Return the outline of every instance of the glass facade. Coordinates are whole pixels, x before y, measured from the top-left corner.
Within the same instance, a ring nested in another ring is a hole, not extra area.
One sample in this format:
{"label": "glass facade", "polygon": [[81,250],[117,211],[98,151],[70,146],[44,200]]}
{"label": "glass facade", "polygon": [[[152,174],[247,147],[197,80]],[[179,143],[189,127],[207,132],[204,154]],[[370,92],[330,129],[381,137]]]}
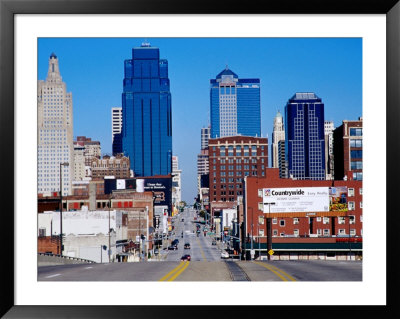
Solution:
{"label": "glass facade", "polygon": [[325,151],[324,128],[324,105],[321,100],[313,93],[296,93],[288,102],[285,108],[285,125],[286,129],[285,140],[285,159],[287,162],[289,176],[299,179],[325,180]]}
{"label": "glass facade", "polygon": [[260,137],[261,135],[260,79],[239,79],[235,73],[227,68],[216,76],[216,79],[210,79],[210,110],[211,132],[211,138],[215,138],[239,135]]}
{"label": "glass facade", "polygon": [[132,170],[135,176],[143,176],[166,175],[170,174],[172,170],[172,122],[170,85],[168,75],[168,61],[159,58],[159,49],[146,43],[140,47],[132,49],[132,59],[125,60],[122,100],[122,146],[125,156],[129,156]]}

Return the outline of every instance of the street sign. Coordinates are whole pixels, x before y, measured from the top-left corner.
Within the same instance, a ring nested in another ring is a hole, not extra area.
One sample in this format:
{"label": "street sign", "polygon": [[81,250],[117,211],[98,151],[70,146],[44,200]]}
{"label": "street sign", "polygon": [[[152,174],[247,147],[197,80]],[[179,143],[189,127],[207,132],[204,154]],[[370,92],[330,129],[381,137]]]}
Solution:
{"label": "street sign", "polygon": [[252,257],[253,258],[255,254],[255,250],[253,248],[250,252]]}
{"label": "street sign", "polygon": [[268,251],[268,254],[272,255],[271,256],[275,253],[274,252],[272,249]]}

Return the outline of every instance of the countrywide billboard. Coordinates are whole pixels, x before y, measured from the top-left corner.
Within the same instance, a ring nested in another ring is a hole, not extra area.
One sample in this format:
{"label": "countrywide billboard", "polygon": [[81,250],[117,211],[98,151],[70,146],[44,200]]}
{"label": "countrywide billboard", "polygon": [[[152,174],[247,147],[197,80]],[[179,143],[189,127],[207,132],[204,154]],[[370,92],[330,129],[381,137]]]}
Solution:
{"label": "countrywide billboard", "polygon": [[300,187],[296,188],[263,188],[263,213],[286,213],[303,212],[307,213],[318,212],[343,211],[347,210],[347,187]]}

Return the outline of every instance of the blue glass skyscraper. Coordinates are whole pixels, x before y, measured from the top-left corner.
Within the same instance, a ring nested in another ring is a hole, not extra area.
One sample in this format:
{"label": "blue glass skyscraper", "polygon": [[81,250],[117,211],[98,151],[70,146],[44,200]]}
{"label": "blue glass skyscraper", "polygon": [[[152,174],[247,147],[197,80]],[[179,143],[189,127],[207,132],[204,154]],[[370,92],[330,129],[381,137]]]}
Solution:
{"label": "blue glass skyscraper", "polygon": [[285,135],[286,141],[285,143],[286,159],[288,167],[288,175],[298,179],[325,180],[325,161],[324,118],[324,105],[321,99],[313,93],[296,93],[287,103],[285,107]]}
{"label": "blue glass skyscraper", "polygon": [[226,67],[226,69],[219,73],[216,78],[210,80],[210,111],[211,133],[211,138],[216,138],[239,135],[261,137],[261,117],[260,94],[260,79],[239,79],[237,74],[236,74]]}
{"label": "blue glass skyscraper", "polygon": [[122,100],[122,144],[124,155],[130,157],[131,168],[136,176],[169,175],[172,170],[172,124],[170,82],[168,76],[168,61],[159,57],[159,48],[151,46],[147,43],[143,43],[141,47],[132,48],[132,59],[125,60]]}

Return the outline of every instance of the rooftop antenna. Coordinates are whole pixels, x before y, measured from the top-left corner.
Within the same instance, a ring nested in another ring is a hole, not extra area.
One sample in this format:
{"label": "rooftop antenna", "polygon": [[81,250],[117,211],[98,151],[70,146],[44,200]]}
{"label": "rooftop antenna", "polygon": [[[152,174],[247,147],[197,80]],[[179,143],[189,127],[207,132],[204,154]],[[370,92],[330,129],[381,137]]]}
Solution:
{"label": "rooftop antenna", "polygon": [[141,46],[144,47],[150,47],[151,46],[149,42],[148,42],[146,38],[145,37],[144,42],[143,41]]}

